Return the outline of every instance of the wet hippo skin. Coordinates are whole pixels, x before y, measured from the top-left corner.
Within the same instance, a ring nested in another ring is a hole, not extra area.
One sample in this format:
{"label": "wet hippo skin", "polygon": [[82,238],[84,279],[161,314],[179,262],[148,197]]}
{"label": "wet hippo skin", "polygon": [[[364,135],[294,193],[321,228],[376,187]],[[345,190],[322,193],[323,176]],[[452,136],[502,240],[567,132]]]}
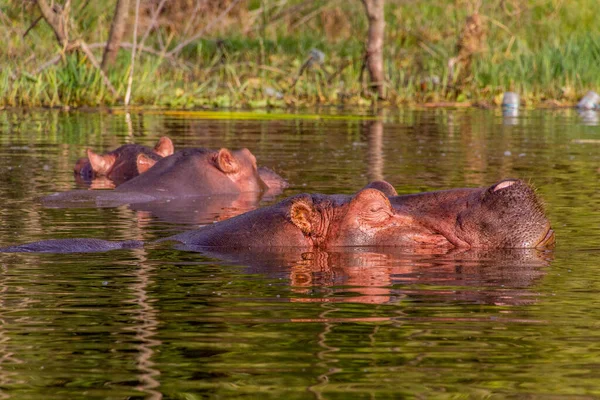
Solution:
{"label": "wet hippo skin", "polygon": [[170,138],[163,136],[159,140],[153,149],[149,147],[137,144],[125,144],[114,150],[106,153],[100,154],[95,153],[91,149],[87,148],[87,157],[81,158],[76,162],[74,169],[76,180],[81,183],[92,183],[94,179],[102,177],[106,183],[99,186],[106,187],[114,187],[145,172],[154,165],[157,161],[174,153],[174,146]]}
{"label": "wet hippo skin", "polygon": [[[81,190],[52,194],[41,199],[44,206],[60,208],[82,206],[98,206],[113,207],[125,204],[146,203],[164,199],[181,199],[214,195],[228,195],[235,196],[245,193],[267,194],[271,196],[277,195],[287,186],[287,182],[273,171],[264,167],[258,168],[253,154],[247,149],[232,151],[225,148],[214,150],[202,148],[192,148],[180,150],[169,156],[158,160],[153,166],[144,173],[119,185],[114,191],[97,191]],[[265,176],[267,183],[261,177]]]}
{"label": "wet hippo skin", "polygon": [[[331,249],[350,246],[448,248],[544,248],[554,246],[554,233],[533,190],[522,181],[511,179],[484,188],[452,190],[402,196],[388,196],[395,193],[383,182],[372,183],[354,195],[299,194],[288,198],[274,205],[251,211],[224,221],[162,239],[156,242],[171,242],[183,249],[199,251],[207,250],[224,254],[237,251],[259,252],[268,249],[296,247],[306,249]],[[7,252],[61,252],[100,251],[123,247],[142,246],[143,242],[105,242],[93,239],[63,239],[10,247],[1,250]]]}

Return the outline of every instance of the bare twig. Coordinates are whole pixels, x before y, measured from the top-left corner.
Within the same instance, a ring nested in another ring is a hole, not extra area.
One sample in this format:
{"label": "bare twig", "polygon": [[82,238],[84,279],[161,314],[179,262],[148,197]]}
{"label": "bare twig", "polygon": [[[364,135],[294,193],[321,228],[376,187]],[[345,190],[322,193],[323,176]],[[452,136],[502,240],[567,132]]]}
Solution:
{"label": "bare twig", "polygon": [[33,73],[34,75],[38,75],[46,69],[53,65],[57,64],[62,58],[62,54],[58,54],[37,68]]}
{"label": "bare twig", "polygon": [[157,8],[153,11],[151,21],[146,30],[140,41],[139,46],[138,54],[135,55],[139,57],[139,53],[143,50],[141,50],[144,46],[144,44],[151,31],[157,23],[158,15],[159,17],[160,13],[166,2],[166,0],[161,0]]}
{"label": "bare twig", "polygon": [[135,62],[137,39],[138,17],[139,13],[140,0],[136,0],[136,5],[134,25],[133,36],[133,48],[131,54],[131,63],[130,70],[124,104],[127,107],[129,104],[133,79],[133,75]]}
{"label": "bare twig", "polygon": [[233,0],[230,4],[218,17],[214,19],[199,32],[190,38],[177,45],[174,49],[167,53],[167,55],[172,56],[178,54],[186,46],[200,38],[216,24],[222,20],[233,8],[234,6],[238,4],[240,0]]}
{"label": "bare twig", "polygon": [[[288,0],[282,0],[277,6],[277,4],[271,7],[271,9],[280,8],[279,12],[270,18],[269,25],[276,24],[281,21],[287,16],[291,14],[301,14],[305,8],[309,7],[312,3],[312,1],[305,0],[305,1],[298,4],[293,5],[286,8],[283,7]],[[256,26],[255,21],[259,15],[263,15],[262,6],[249,13],[250,15],[246,23],[246,27],[242,33],[244,36],[250,32],[263,28],[260,26]]]}
{"label": "bare twig", "polygon": [[101,63],[101,69],[105,72],[108,70],[109,66],[113,65],[116,59],[118,52],[127,21],[129,6],[129,0],[117,0],[113,19],[112,19],[109,37],[105,48]]}
{"label": "bare twig", "polygon": [[295,23],[290,27],[288,28],[288,32],[290,32],[294,30],[298,27],[303,25],[307,22],[313,18],[318,14],[328,8],[332,7],[337,1],[338,0],[334,0],[327,3],[322,6],[318,7],[307,14]]}
{"label": "bare twig", "polygon": [[181,37],[185,37],[189,34],[188,33],[196,19],[198,11],[199,11],[201,5],[201,1],[200,0],[196,0],[196,4],[193,11],[192,10],[191,16],[187,17],[187,23],[181,35]]}
{"label": "bare twig", "polygon": [[[138,53],[143,52],[157,56],[163,56],[163,55],[163,52],[150,47],[144,46],[143,47],[139,44],[137,44],[136,47]],[[106,42],[97,42],[99,43],[88,44],[89,49],[103,48],[106,46]],[[120,48],[131,49],[134,47],[133,43],[127,42],[120,43]],[[166,55],[164,55],[169,61],[176,63],[180,63],[182,66],[186,64],[182,61],[181,61],[174,57],[170,57]]]}
{"label": "bare twig", "polygon": [[30,31],[39,23],[39,21],[43,19],[43,16],[39,16],[38,18],[34,20],[34,21],[27,29],[23,34],[22,37],[25,38]]}
{"label": "bare twig", "polygon": [[86,55],[90,62],[99,72],[104,83],[114,96],[118,98],[118,93],[102,70],[92,51],[83,40],[78,40],[71,42],[68,35],[69,12],[71,4],[71,0],[66,0],[63,10],[56,3],[51,8],[45,0],[36,0],[43,17],[53,30],[62,48],[59,54],[52,59],[42,65],[36,72],[39,73],[51,65],[55,64],[63,57],[65,53],[80,50]]}
{"label": "bare twig", "polygon": [[70,5],[70,0],[66,1],[64,10],[59,12],[54,10],[56,9],[49,6],[45,0],[37,0],[37,3],[44,18],[52,28],[59,43],[64,47],[68,46],[68,34],[66,21],[68,14],[68,9]]}
{"label": "bare twig", "polygon": [[309,57],[302,65],[299,70],[294,80],[290,86],[290,89],[293,89],[297,83],[299,79],[302,75],[306,69],[310,65],[312,61],[312,57]]}
{"label": "bare twig", "polygon": [[[138,53],[143,52],[154,55],[160,57],[164,56],[166,58],[172,63],[176,65],[187,66],[185,62],[177,59],[173,57],[169,57],[163,54],[162,52],[149,47],[140,47],[140,45],[137,45],[137,49]],[[56,55],[38,67],[32,74],[36,75],[42,72],[46,69],[53,65],[57,64],[62,58],[63,54],[62,53]],[[86,44],[89,49],[105,48],[107,42],[100,42],[98,43]],[[127,42],[123,42],[119,44],[121,48],[131,49],[135,46],[131,43]]]}
{"label": "bare twig", "polygon": [[94,67],[97,69],[101,76],[104,83],[112,93],[114,97],[119,98],[118,93],[106,75],[100,67],[100,65],[90,49],[84,41],[79,41],[78,44],[82,51],[88,58]]}
{"label": "bare twig", "polygon": [[368,32],[365,53],[366,54],[365,63],[370,75],[370,85],[372,89],[376,91],[379,99],[385,99],[385,85],[384,87],[385,78],[383,52],[384,36],[385,31],[384,4],[385,0],[362,0],[368,20]]}
{"label": "bare twig", "polygon": [[328,85],[329,84],[338,76],[349,66],[352,65],[353,61],[352,60],[348,60],[338,68],[335,72],[331,74],[327,80]]}

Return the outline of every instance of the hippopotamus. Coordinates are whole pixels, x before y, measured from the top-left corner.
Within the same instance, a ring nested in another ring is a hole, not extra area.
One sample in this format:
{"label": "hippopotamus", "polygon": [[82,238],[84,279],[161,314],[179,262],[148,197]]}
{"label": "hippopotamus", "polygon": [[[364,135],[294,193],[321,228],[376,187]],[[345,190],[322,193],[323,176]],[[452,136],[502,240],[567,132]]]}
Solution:
{"label": "hippopotamus", "polygon": [[[372,247],[400,246],[407,247],[453,248],[541,248],[554,246],[554,232],[533,189],[521,180],[509,179],[484,188],[460,189],[394,197],[395,191],[387,182],[371,183],[354,195],[297,194],[271,206],[260,208],[217,223],[165,238],[158,241],[175,243],[178,248],[200,251],[208,250],[225,253],[239,251],[260,252],[266,249],[295,247],[305,249],[332,249],[351,246]],[[91,239],[62,239],[6,248],[2,251],[65,252],[95,251],[142,246],[142,241],[113,242]]]}
{"label": "hippopotamus", "polygon": [[190,247],[279,247],[332,248],[348,246],[397,246],[412,247],[417,246],[475,248],[531,248],[554,246],[555,236],[541,204],[532,188],[521,180],[507,179],[489,187],[470,189],[458,189],[394,197],[395,191],[387,182],[376,182],[370,184],[353,196],[309,194],[299,194],[272,206],[259,209],[201,229],[182,233],[167,239],[176,241]]}
{"label": "hippopotamus", "polygon": [[81,190],[54,194],[42,198],[43,205],[50,207],[63,207],[77,205],[119,206],[124,204],[145,203],[166,199],[178,199],[217,195],[226,195],[237,196],[243,193],[256,193],[261,195],[266,193],[270,196],[278,194],[287,186],[287,182],[273,171],[265,167],[257,168],[256,157],[247,149],[232,151],[225,148],[214,150],[202,148],[188,148],[176,152],[169,156],[160,159],[144,173],[121,184],[111,191],[97,191]]}
{"label": "hippopotamus", "polygon": [[97,177],[104,177],[112,182],[116,186],[145,172],[154,165],[157,161],[174,153],[174,145],[169,137],[163,136],[159,140],[153,149],[149,147],[137,144],[125,144],[114,150],[103,154],[98,154],[87,148],[87,157],[81,158],[76,162],[74,169],[76,179],[86,182],[90,182]]}

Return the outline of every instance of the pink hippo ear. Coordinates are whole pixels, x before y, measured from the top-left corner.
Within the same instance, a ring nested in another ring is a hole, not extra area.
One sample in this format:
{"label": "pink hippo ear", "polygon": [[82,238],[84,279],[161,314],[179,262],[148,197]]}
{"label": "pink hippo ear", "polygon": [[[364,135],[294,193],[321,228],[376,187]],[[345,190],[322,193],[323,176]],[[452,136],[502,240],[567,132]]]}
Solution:
{"label": "pink hippo ear", "polygon": [[157,161],[149,157],[144,154],[138,154],[136,162],[138,173],[141,174],[145,172],[153,166]]}
{"label": "pink hippo ear", "polygon": [[375,223],[383,221],[395,214],[388,198],[384,192],[374,188],[366,188],[357,193],[351,201],[349,208],[348,215],[356,215],[357,221]]}
{"label": "pink hippo ear", "polygon": [[508,180],[504,180],[493,186],[492,191],[493,192],[495,192],[506,188],[511,186],[516,183],[517,183],[517,181],[512,179],[506,179]]}
{"label": "pink hippo ear", "polygon": [[116,156],[112,154],[98,155],[88,148],[87,151],[88,158],[93,171],[98,175],[107,175],[113,167],[116,161]]}
{"label": "pink hippo ear", "polygon": [[154,152],[155,153],[163,157],[166,157],[173,154],[174,152],[174,146],[170,138],[166,136],[164,136],[159,139],[153,150]]}
{"label": "pink hippo ear", "polygon": [[384,193],[387,197],[397,196],[398,194],[394,187],[389,183],[386,181],[380,180],[378,181],[373,181],[366,185],[363,189],[371,188],[376,189]]}
{"label": "pink hippo ear", "polygon": [[316,212],[310,198],[301,198],[296,201],[291,205],[290,212],[290,218],[292,223],[297,227],[306,235],[310,235],[314,230],[313,222]]}
{"label": "pink hippo ear", "polygon": [[239,168],[240,168],[238,162],[228,149],[222,147],[219,151],[216,157],[216,166],[223,172],[227,174],[232,174],[238,172]]}

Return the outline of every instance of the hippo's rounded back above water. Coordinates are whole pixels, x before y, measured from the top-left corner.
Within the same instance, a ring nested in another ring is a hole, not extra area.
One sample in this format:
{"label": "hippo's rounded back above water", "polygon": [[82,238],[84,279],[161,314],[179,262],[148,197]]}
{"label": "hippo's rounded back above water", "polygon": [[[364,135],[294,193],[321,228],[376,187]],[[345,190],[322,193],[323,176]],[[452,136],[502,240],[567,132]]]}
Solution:
{"label": "hippo's rounded back above water", "polygon": [[174,147],[170,138],[165,136],[160,138],[154,148],[149,147],[137,144],[125,144],[114,150],[103,154],[98,154],[87,148],[87,157],[81,158],[75,164],[74,171],[77,177],[87,182],[97,177],[105,177],[112,181],[116,186],[145,172],[154,165],[157,161],[174,153]]}

